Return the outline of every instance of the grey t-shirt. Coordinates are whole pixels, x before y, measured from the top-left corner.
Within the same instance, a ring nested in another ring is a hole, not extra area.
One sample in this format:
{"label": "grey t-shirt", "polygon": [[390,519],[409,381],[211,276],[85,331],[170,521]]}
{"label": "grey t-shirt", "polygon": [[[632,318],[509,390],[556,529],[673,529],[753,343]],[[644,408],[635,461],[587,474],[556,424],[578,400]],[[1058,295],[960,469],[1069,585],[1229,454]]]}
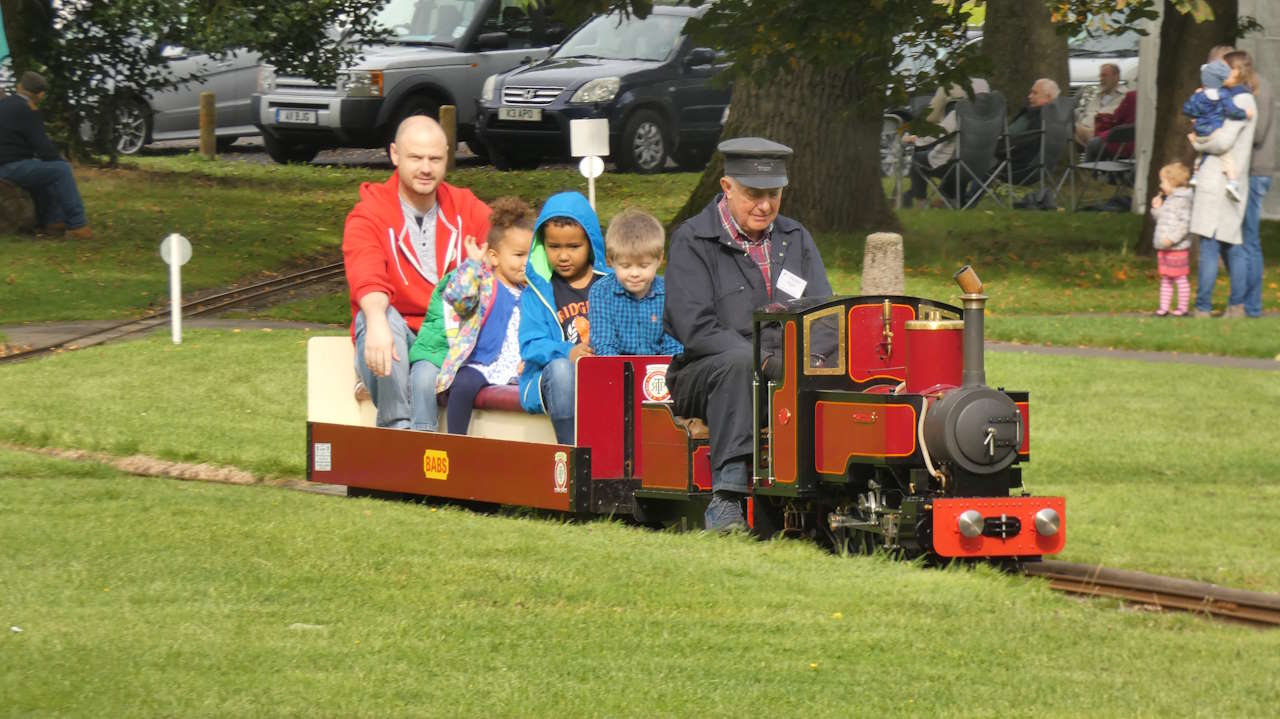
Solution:
{"label": "grey t-shirt", "polygon": [[438,283],[439,279],[436,263],[436,220],[438,209],[438,204],[432,206],[425,214],[421,214],[410,204],[401,197],[400,202],[410,237],[411,243],[417,256],[425,278],[433,284]]}

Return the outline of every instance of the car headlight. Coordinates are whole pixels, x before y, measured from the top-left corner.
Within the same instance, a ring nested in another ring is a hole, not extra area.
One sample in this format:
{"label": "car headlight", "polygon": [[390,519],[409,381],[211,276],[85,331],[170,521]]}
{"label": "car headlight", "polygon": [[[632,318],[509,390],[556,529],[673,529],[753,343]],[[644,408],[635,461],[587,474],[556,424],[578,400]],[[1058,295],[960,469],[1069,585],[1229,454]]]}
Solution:
{"label": "car headlight", "polygon": [[337,87],[338,94],[353,97],[381,97],[383,93],[383,72],[379,70],[371,70],[367,71],[348,71],[338,74]]}
{"label": "car headlight", "polygon": [[494,74],[486,78],[482,86],[481,99],[484,102],[491,102],[493,101],[496,88],[498,75]]}
{"label": "car headlight", "polygon": [[259,67],[258,82],[258,92],[264,94],[270,93],[274,91],[276,87],[276,74],[274,68],[264,65]]}
{"label": "car headlight", "polygon": [[620,77],[606,77],[592,80],[584,84],[575,92],[570,101],[572,103],[590,103],[607,102],[613,100],[620,88]]}

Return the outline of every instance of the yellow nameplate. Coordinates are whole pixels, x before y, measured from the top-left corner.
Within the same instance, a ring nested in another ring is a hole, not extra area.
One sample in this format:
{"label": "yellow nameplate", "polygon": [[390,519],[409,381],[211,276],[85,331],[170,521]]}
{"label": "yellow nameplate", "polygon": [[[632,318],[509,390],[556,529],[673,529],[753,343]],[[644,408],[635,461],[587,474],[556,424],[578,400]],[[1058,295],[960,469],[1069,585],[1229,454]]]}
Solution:
{"label": "yellow nameplate", "polygon": [[429,449],[424,451],[423,460],[423,471],[426,478],[436,480],[447,480],[449,469],[449,460],[447,452],[439,450],[431,450]]}

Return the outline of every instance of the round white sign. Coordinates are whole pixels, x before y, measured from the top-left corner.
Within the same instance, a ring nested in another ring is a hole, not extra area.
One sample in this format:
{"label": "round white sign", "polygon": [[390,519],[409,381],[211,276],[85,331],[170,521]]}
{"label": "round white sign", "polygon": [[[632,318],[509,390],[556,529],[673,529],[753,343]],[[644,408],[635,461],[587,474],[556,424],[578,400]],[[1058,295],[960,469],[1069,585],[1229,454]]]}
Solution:
{"label": "round white sign", "polygon": [[167,236],[161,243],[159,249],[160,255],[166,264],[172,264],[175,251],[178,266],[186,264],[192,256],[192,247],[189,241],[181,235],[174,233]]}
{"label": "round white sign", "polygon": [[604,162],[599,156],[587,156],[582,159],[579,165],[580,172],[585,178],[592,179],[600,176],[604,170]]}

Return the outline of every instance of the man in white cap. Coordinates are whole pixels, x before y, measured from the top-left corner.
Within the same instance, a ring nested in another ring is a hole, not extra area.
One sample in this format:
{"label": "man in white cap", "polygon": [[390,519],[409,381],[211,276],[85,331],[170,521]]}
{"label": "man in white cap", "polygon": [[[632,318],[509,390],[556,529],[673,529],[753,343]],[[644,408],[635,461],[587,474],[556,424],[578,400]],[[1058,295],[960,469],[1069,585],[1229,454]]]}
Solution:
{"label": "man in white cap", "polygon": [[722,192],[698,215],[685,221],[672,235],[666,277],[665,329],[684,345],[684,353],[673,358],[666,379],[677,415],[702,419],[709,424],[713,493],[704,518],[707,529],[725,529],[744,524],[743,501],[750,488],[753,438],[752,379],[757,370],[770,379],[782,376],[781,339],[774,334],[761,337],[762,367],[754,367],[752,339],[752,312],[757,308],[794,299],[829,297],[832,293],[822,260],[809,232],[797,222],[778,213],[783,190],[788,183],[786,164],[793,151],[789,147],[760,138],[736,138],[719,144],[726,168],[720,181]]}

